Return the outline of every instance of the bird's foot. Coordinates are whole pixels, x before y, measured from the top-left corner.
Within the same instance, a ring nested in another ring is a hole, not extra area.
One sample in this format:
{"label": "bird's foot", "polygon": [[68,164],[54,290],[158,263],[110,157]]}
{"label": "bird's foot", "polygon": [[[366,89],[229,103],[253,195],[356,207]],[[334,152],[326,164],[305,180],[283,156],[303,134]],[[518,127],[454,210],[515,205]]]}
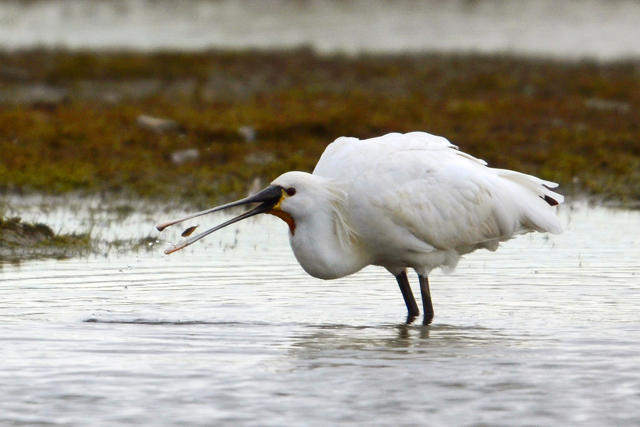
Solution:
{"label": "bird's foot", "polygon": [[408,325],[412,324],[416,319],[418,316],[410,314],[408,314],[405,323]]}
{"label": "bird's foot", "polygon": [[425,316],[423,319],[423,320],[422,324],[426,326],[426,325],[430,325],[432,323],[434,316],[432,315],[430,316]]}

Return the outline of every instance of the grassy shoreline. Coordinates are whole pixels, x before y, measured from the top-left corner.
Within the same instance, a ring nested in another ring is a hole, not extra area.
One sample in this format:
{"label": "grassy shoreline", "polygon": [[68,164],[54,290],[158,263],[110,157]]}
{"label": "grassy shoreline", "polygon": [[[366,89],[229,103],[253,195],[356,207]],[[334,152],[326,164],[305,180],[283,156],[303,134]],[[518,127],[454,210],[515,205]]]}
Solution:
{"label": "grassy shoreline", "polygon": [[23,259],[52,258],[62,258],[89,253],[91,249],[90,233],[71,234],[55,233],[47,224],[25,222],[19,217],[6,218],[0,215],[0,264],[5,261],[11,261],[16,262]]}
{"label": "grassy shoreline", "polygon": [[37,51],[0,54],[0,190],[7,192],[39,192],[54,194],[69,192],[112,193],[163,200],[178,200],[201,207],[237,197],[289,170],[311,170],[327,144],[342,135],[366,138],[392,132],[426,131],[446,137],[464,151],[489,162],[490,166],[520,170],[561,184],[560,192],[569,196],[581,194],[629,205],[640,203],[640,62],[601,64],[590,62],[571,63],[477,55],[365,56],[361,57],[321,56],[303,50],[290,52],[228,52],[139,54],[125,53],[81,53]]}

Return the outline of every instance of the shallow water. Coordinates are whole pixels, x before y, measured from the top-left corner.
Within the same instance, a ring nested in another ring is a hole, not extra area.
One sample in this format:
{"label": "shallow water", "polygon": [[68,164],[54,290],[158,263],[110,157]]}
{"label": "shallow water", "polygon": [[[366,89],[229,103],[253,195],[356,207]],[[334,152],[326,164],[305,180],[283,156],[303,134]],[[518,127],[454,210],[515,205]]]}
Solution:
{"label": "shallow water", "polygon": [[633,0],[455,0],[449,1],[381,0],[128,0],[5,0],[0,3],[0,49],[21,49],[38,47],[74,49],[194,50],[217,48],[229,49],[310,47],[320,52],[356,54],[365,52],[384,53],[440,51],[499,53],[540,56],[567,59],[589,58],[611,60],[640,57],[640,2]]}
{"label": "shallow water", "polygon": [[[308,277],[297,264],[288,245],[285,224],[273,217],[258,218],[217,233],[182,251],[166,257],[161,251],[184,229],[179,226],[146,252],[102,255],[81,259],[36,261],[1,265],[0,283],[0,424],[4,426],[42,425],[83,426],[191,426],[204,425],[267,426],[383,425],[628,426],[640,424],[640,232],[640,212],[576,206],[560,210],[565,233],[559,236],[527,235],[506,243],[495,253],[484,251],[466,256],[451,276],[435,272],[430,276],[436,314],[433,326],[403,325],[405,307],[394,278],[380,268],[369,268],[348,278],[326,282]],[[92,203],[54,207],[27,201],[35,209],[22,211],[25,220],[38,216],[57,228],[74,223],[101,231],[135,237],[149,235],[156,220],[177,216],[183,212],[137,213],[112,221],[113,213],[90,214]],[[224,220],[224,215],[198,219],[202,229]],[[410,277],[417,292],[416,277]]]}

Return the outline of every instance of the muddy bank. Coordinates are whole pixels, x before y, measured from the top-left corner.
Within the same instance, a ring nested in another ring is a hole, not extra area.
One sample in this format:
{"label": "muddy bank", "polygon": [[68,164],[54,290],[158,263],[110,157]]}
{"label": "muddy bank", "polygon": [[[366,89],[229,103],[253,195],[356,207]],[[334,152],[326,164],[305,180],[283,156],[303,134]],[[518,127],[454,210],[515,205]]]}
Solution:
{"label": "muddy bank", "polygon": [[349,57],[316,55],[305,50],[290,52],[215,52],[196,54],[103,54],[38,51],[0,55],[0,186],[4,191],[59,193],[74,191],[174,200],[202,206],[238,196],[264,185],[285,170],[311,170],[327,144],[342,134],[365,138],[391,132],[426,131],[447,137],[465,151],[489,162],[490,166],[514,169],[560,183],[563,194],[583,194],[630,204],[640,201],[640,64],[633,62],[602,64],[591,62],[569,63],[490,56],[451,56],[445,55]]}
{"label": "muddy bank", "polygon": [[47,224],[23,222],[20,217],[4,218],[0,216],[0,261],[12,261],[24,259],[43,258],[62,258],[84,254],[91,251],[90,233],[70,234],[55,233]]}
{"label": "muddy bank", "polygon": [[[134,206],[121,200],[96,201],[99,197],[79,197],[75,195],[67,195],[63,197],[49,196],[40,196],[38,201],[31,197],[12,196],[4,196],[0,202],[0,269],[3,262],[17,262],[28,259],[94,257],[107,257],[154,250],[159,241],[157,232],[153,226],[159,207],[140,203]],[[22,213],[27,219],[15,216],[16,211]],[[136,222],[134,226],[127,225],[132,219]]]}

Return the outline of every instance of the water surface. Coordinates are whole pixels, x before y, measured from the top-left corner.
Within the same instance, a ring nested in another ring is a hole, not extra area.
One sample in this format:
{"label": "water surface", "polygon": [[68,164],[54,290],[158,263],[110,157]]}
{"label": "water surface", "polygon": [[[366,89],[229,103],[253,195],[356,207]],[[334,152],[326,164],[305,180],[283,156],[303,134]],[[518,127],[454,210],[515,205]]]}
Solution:
{"label": "water surface", "polygon": [[39,47],[75,49],[194,50],[218,48],[229,49],[281,49],[307,47],[325,53],[471,52],[500,53],[568,59],[593,58],[605,61],[640,57],[640,2],[633,0],[454,0],[450,1],[432,0],[187,0],[5,0],[0,3],[0,49],[19,49]]}
{"label": "water surface", "polygon": [[[297,264],[287,242],[286,225],[274,217],[260,217],[226,229],[170,257],[161,253],[171,240],[178,239],[182,227],[170,232],[146,252],[101,255],[80,259],[31,261],[3,264],[0,272],[0,423],[4,426],[42,425],[83,426],[178,426],[191,425],[277,426],[376,425],[631,426],[640,424],[640,269],[640,212],[577,206],[560,210],[566,233],[559,236],[527,235],[503,244],[497,252],[477,252],[464,258],[451,276],[435,272],[430,276],[436,314],[433,326],[403,325],[406,309],[394,278],[382,269],[370,268],[341,280],[323,281],[308,277]],[[91,224],[94,230],[134,237],[148,235],[156,221],[184,213],[173,208],[159,214],[140,208],[124,218],[94,210],[90,220],[91,202],[62,207],[30,202],[22,217],[43,216],[56,228],[66,224]],[[225,215],[198,219],[201,229],[225,219]]]}

